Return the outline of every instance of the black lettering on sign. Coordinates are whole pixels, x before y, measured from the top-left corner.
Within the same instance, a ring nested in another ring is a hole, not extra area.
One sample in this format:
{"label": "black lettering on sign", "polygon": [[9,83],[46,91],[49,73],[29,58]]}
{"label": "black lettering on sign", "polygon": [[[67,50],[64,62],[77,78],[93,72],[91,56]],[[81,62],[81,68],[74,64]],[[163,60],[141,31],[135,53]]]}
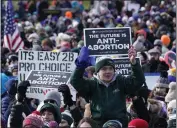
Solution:
{"label": "black lettering on sign", "polygon": [[52,63],[51,65],[51,69],[50,67],[51,71],[56,71],[57,69],[57,65],[54,63]]}
{"label": "black lettering on sign", "polygon": [[71,63],[67,63],[66,66],[66,70],[67,72],[71,72],[70,66],[71,68]]}
{"label": "black lettering on sign", "polygon": [[74,54],[75,53],[71,52],[69,54],[69,61],[72,61],[70,62],[74,61]]}
{"label": "black lettering on sign", "polygon": [[25,74],[22,74],[21,72],[19,79],[19,81],[21,81],[25,80]]}
{"label": "black lettering on sign", "polygon": [[23,54],[22,55],[23,51],[20,50],[19,53],[20,51],[20,58],[18,59],[22,60]]}
{"label": "black lettering on sign", "polygon": [[69,61],[67,59],[68,55],[67,52],[63,52],[64,58],[63,57],[62,61]]}
{"label": "black lettering on sign", "polygon": [[49,61],[49,57],[47,52],[46,52],[44,60],[47,61]]}
{"label": "black lettering on sign", "polygon": [[25,68],[25,63],[21,62],[19,64],[19,71],[22,71],[23,68]]}
{"label": "black lettering on sign", "polygon": [[[60,70],[62,71],[66,71],[66,68],[65,63],[61,63],[60,66]],[[62,65],[63,65],[63,66],[62,67]]]}
{"label": "black lettering on sign", "polygon": [[43,90],[39,88],[30,88],[29,91],[29,93],[40,93],[38,94],[43,93]]}
{"label": "black lettering on sign", "polygon": [[27,59],[31,60],[34,60],[34,52],[30,51],[29,54],[29,58]]}
{"label": "black lettering on sign", "polygon": [[44,63],[39,63],[39,70],[45,70],[44,67]]}
{"label": "black lettering on sign", "polygon": [[38,60],[43,61],[42,57],[42,53],[44,52],[38,52]]}
{"label": "black lettering on sign", "polygon": [[36,68],[36,67],[35,63],[24,63],[20,62],[19,64],[20,68],[19,66],[19,71],[29,71],[37,69]]}
{"label": "black lettering on sign", "polygon": [[55,60],[56,56],[56,53],[55,52],[51,52],[50,55],[50,61],[51,61]]}
{"label": "black lettering on sign", "polygon": [[21,55],[21,59],[27,60],[28,51],[23,51]]}
{"label": "black lettering on sign", "polygon": [[37,69],[36,68],[36,67],[35,63],[26,63],[26,71],[29,71]]}

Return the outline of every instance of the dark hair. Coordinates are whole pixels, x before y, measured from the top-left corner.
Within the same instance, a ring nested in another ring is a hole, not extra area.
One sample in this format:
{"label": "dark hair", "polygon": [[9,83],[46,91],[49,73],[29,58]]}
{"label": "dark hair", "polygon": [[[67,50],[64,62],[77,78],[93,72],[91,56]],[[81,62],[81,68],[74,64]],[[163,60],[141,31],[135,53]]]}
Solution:
{"label": "dark hair", "polygon": [[12,55],[11,54],[8,58],[8,62],[10,65],[11,62],[18,61],[18,56]]}
{"label": "dark hair", "polygon": [[92,128],[98,128],[98,124],[93,120],[91,118],[85,117],[82,119],[81,119],[77,127],[78,128],[82,128],[80,127],[82,123],[83,124],[85,122],[91,125]]}
{"label": "dark hair", "polygon": [[2,47],[1,50],[1,55],[4,56],[10,52],[8,48],[6,48]]}
{"label": "dark hair", "polygon": [[149,59],[148,58],[146,53],[144,52],[139,53],[142,55],[145,60]]}
{"label": "dark hair", "polygon": [[50,47],[51,48],[53,48],[53,42],[48,38],[45,39],[41,42],[43,43],[41,44],[46,45]]}

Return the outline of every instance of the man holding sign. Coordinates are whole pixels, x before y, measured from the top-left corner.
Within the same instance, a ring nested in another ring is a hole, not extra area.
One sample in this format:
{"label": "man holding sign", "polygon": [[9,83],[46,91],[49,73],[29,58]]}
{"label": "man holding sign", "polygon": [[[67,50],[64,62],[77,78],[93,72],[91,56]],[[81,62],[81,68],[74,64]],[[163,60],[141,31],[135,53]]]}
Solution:
{"label": "man holding sign", "polygon": [[71,78],[70,82],[73,86],[78,92],[80,94],[86,98],[90,99],[90,105],[92,117],[98,124],[102,127],[104,123],[110,120],[116,120],[120,122],[122,124],[123,128],[126,128],[128,124],[128,119],[126,113],[126,96],[127,94],[131,94],[138,90],[143,84],[145,82],[145,78],[139,63],[136,63],[136,52],[132,45],[130,49],[129,49],[128,53],[132,68],[132,73],[130,76],[126,77],[119,75],[118,76],[115,72],[115,65],[113,60],[109,58],[100,59],[96,64],[95,68],[97,75],[90,79],[84,79],[83,76],[85,69],[88,66],[89,56],[88,50],[85,46],[81,49],[79,57],[76,60],[76,68],[71,77]]}

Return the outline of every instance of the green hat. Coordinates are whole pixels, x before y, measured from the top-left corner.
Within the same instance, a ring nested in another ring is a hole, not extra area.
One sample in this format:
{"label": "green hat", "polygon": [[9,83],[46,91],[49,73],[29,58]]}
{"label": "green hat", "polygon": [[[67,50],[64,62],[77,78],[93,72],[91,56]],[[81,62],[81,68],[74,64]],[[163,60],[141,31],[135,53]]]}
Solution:
{"label": "green hat", "polygon": [[115,70],[115,65],[113,60],[109,58],[104,58],[106,57],[102,58],[103,57],[99,58],[99,59],[100,60],[96,61],[95,70],[96,73],[99,72],[100,69],[105,66],[112,66]]}
{"label": "green hat", "polygon": [[47,110],[53,113],[54,117],[56,122],[59,123],[61,122],[61,113],[59,112],[60,108],[54,104],[50,103],[43,103],[45,104],[41,107],[40,112],[41,113],[42,113]]}
{"label": "green hat", "polygon": [[61,113],[61,118],[67,121],[69,125],[70,127],[73,122],[73,119],[71,113],[67,110],[65,110],[65,111]]}

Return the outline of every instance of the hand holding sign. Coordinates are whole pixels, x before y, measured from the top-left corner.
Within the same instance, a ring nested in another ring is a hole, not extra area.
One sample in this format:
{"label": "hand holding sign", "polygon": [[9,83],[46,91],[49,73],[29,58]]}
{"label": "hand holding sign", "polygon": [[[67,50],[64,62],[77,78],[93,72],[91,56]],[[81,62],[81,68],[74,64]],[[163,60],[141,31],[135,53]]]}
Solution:
{"label": "hand holding sign", "polygon": [[77,67],[80,68],[86,68],[88,66],[89,62],[89,55],[88,48],[86,47],[82,47],[78,57],[76,60],[76,62],[75,62]]}
{"label": "hand holding sign", "polygon": [[130,61],[132,64],[136,64],[136,57],[135,59],[136,55],[136,51],[132,45],[128,51],[128,56],[130,60]]}

